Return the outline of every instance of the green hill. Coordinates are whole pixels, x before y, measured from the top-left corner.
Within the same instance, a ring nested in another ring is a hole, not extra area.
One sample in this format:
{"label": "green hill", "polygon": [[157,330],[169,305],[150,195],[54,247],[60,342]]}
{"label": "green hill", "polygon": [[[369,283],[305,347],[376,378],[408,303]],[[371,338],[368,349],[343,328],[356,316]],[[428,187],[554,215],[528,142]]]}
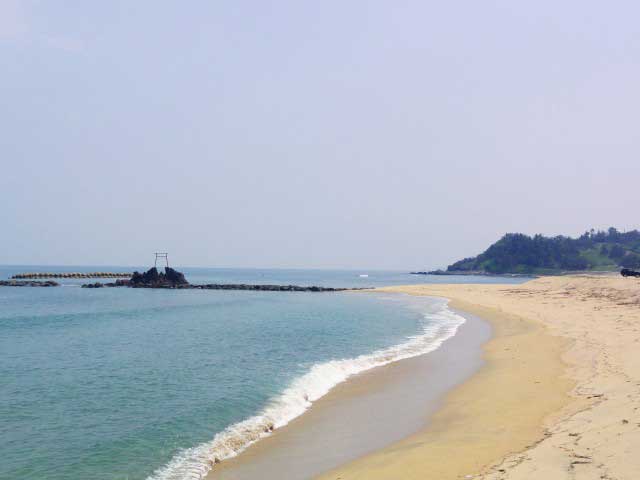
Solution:
{"label": "green hill", "polygon": [[541,235],[529,236],[518,233],[508,233],[478,256],[461,260],[447,267],[447,273],[461,273],[478,272],[498,274],[506,273],[521,274],[534,274],[557,273],[564,271],[614,270],[620,267],[631,268],[640,268],[640,231],[619,232],[614,228],[610,228],[606,231],[588,231],[578,238],[572,238],[563,236],[547,237]]}

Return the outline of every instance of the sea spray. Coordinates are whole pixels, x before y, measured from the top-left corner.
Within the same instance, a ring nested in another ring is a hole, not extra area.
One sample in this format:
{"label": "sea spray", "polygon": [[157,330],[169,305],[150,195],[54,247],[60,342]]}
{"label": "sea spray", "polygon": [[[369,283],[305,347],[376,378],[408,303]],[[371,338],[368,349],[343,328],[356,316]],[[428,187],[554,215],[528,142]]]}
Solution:
{"label": "sea spray", "polygon": [[403,343],[353,358],[327,361],[312,366],[307,373],[293,381],[280,395],[275,398],[257,415],[232,425],[215,435],[211,441],[182,451],[175,456],[169,463],[152,474],[147,480],[201,480],[219,462],[237,455],[251,445],[304,413],[317,400],[328,393],[332,388],[356,374],[397,361],[428,353],[437,349],[443,342],[452,337],[464,322],[464,318],[449,309],[445,300],[441,300],[437,311],[424,314],[422,330],[419,334],[408,337]]}

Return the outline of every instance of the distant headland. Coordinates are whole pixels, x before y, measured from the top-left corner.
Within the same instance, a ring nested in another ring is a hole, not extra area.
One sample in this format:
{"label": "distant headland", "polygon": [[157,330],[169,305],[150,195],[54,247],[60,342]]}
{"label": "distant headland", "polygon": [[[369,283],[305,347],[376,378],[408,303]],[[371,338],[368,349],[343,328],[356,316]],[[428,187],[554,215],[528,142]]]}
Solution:
{"label": "distant headland", "polygon": [[546,275],[590,271],[616,271],[622,268],[629,269],[640,268],[640,233],[637,229],[622,233],[612,227],[605,231],[590,230],[577,238],[563,236],[547,237],[539,234],[532,237],[521,233],[508,233],[482,253],[474,257],[465,258],[450,265],[444,270],[410,272],[414,274],[449,275]]}

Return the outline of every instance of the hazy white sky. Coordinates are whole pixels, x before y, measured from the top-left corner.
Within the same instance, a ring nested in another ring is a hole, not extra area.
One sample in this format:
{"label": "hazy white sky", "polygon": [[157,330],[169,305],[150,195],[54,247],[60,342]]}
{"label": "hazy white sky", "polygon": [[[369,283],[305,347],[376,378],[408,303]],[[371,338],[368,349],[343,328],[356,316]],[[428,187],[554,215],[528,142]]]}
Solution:
{"label": "hazy white sky", "polygon": [[0,221],[0,264],[145,264],[157,249],[169,251],[175,264],[201,266],[389,268],[435,268],[479,252],[505,232],[576,235],[591,227],[637,228],[639,224],[640,7],[637,2],[567,1],[290,1],[111,1],[107,2],[0,0]]}

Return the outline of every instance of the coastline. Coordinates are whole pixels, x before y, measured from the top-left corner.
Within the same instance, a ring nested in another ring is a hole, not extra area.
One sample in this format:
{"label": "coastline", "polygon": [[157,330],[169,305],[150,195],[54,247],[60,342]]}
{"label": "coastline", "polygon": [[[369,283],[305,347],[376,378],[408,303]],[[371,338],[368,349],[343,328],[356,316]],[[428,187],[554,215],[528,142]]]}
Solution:
{"label": "coastline", "polygon": [[[207,480],[297,479],[314,478],[321,480],[386,480],[390,478],[416,479],[431,478],[446,479],[473,478],[488,465],[512,453],[518,452],[544,438],[546,421],[555,413],[570,403],[569,392],[575,384],[564,375],[566,365],[561,357],[570,342],[552,335],[537,321],[472,302],[454,292],[475,288],[475,284],[384,287],[373,291],[447,298],[449,308],[464,315],[467,321],[454,336],[433,352],[369,370],[348,379],[316,402],[306,413],[249,448],[237,457],[224,461],[208,474]],[[464,351],[468,353],[469,344],[455,345],[472,322],[489,322],[492,334],[476,339],[476,361],[463,375],[455,376],[447,385],[432,385],[433,375],[450,375],[447,362]],[[392,416],[382,414],[368,403],[372,397],[393,389],[393,378],[404,376],[414,383],[422,383],[430,393],[415,404],[415,392],[405,390],[404,395],[388,401]],[[401,423],[407,410],[414,410],[413,425],[396,431],[385,431],[385,426]],[[513,285],[479,285],[483,295],[488,291],[517,288]],[[341,436],[351,435],[361,444],[358,450],[341,443]],[[374,421],[378,428],[362,430],[363,424]],[[364,417],[358,419],[357,411],[366,412]],[[456,462],[445,462],[442,458],[455,458]],[[370,440],[377,433],[376,442]]]}
{"label": "coastline", "polygon": [[429,425],[418,433],[390,446],[319,476],[318,480],[371,480],[397,478],[408,480],[430,478],[446,479],[520,480],[535,478],[550,480],[573,478],[630,479],[640,475],[640,463],[635,454],[640,446],[640,319],[640,284],[615,276],[576,275],[563,277],[544,277],[519,285],[428,285],[384,288],[380,290],[449,298],[453,307],[472,312],[490,321],[494,327],[495,337],[485,345],[485,364],[479,372],[449,394]]}
{"label": "coastline", "polygon": [[[468,301],[464,295],[456,295],[456,290],[464,290],[470,285],[447,286],[444,292],[425,286],[431,296],[442,296],[449,299],[452,308],[471,313],[489,322],[493,329],[493,336],[483,347],[484,365],[477,373],[447,394],[442,407],[433,416],[429,424],[419,432],[391,446],[317,477],[322,480],[337,479],[346,480],[402,478],[407,480],[429,478],[447,479],[474,478],[488,465],[503,457],[522,450],[544,437],[545,419],[569,403],[568,393],[574,386],[573,382],[563,376],[565,365],[560,356],[569,344],[564,340],[550,335],[543,325],[524,317]],[[411,287],[388,287],[381,291],[397,291],[415,295],[428,294]],[[491,285],[489,290],[513,286]],[[456,461],[442,461],[453,457]]]}
{"label": "coastline", "polygon": [[226,460],[212,470],[206,478],[213,480],[246,480],[258,478],[263,480],[311,478],[325,471],[399,441],[414,433],[428,421],[428,416],[440,407],[442,399],[447,392],[470,377],[482,366],[481,345],[491,337],[491,325],[478,317],[464,313],[465,323],[458,327],[457,332],[437,349],[417,356],[400,360],[362,372],[337,385],[327,394],[318,400],[302,415],[251,446],[236,457]]}
{"label": "coastline", "polygon": [[239,455],[216,465],[206,478],[212,480],[245,480],[259,478],[266,480],[286,478],[293,480],[309,478],[342,464],[383,448],[416,432],[427,423],[429,415],[438,409],[445,394],[472,375],[482,366],[481,347],[491,336],[491,327],[487,322],[473,315],[456,311],[450,313],[464,318],[464,323],[458,327],[456,333],[434,350],[370,369],[352,376],[337,385],[328,393],[316,401],[305,413],[248,448]]}

